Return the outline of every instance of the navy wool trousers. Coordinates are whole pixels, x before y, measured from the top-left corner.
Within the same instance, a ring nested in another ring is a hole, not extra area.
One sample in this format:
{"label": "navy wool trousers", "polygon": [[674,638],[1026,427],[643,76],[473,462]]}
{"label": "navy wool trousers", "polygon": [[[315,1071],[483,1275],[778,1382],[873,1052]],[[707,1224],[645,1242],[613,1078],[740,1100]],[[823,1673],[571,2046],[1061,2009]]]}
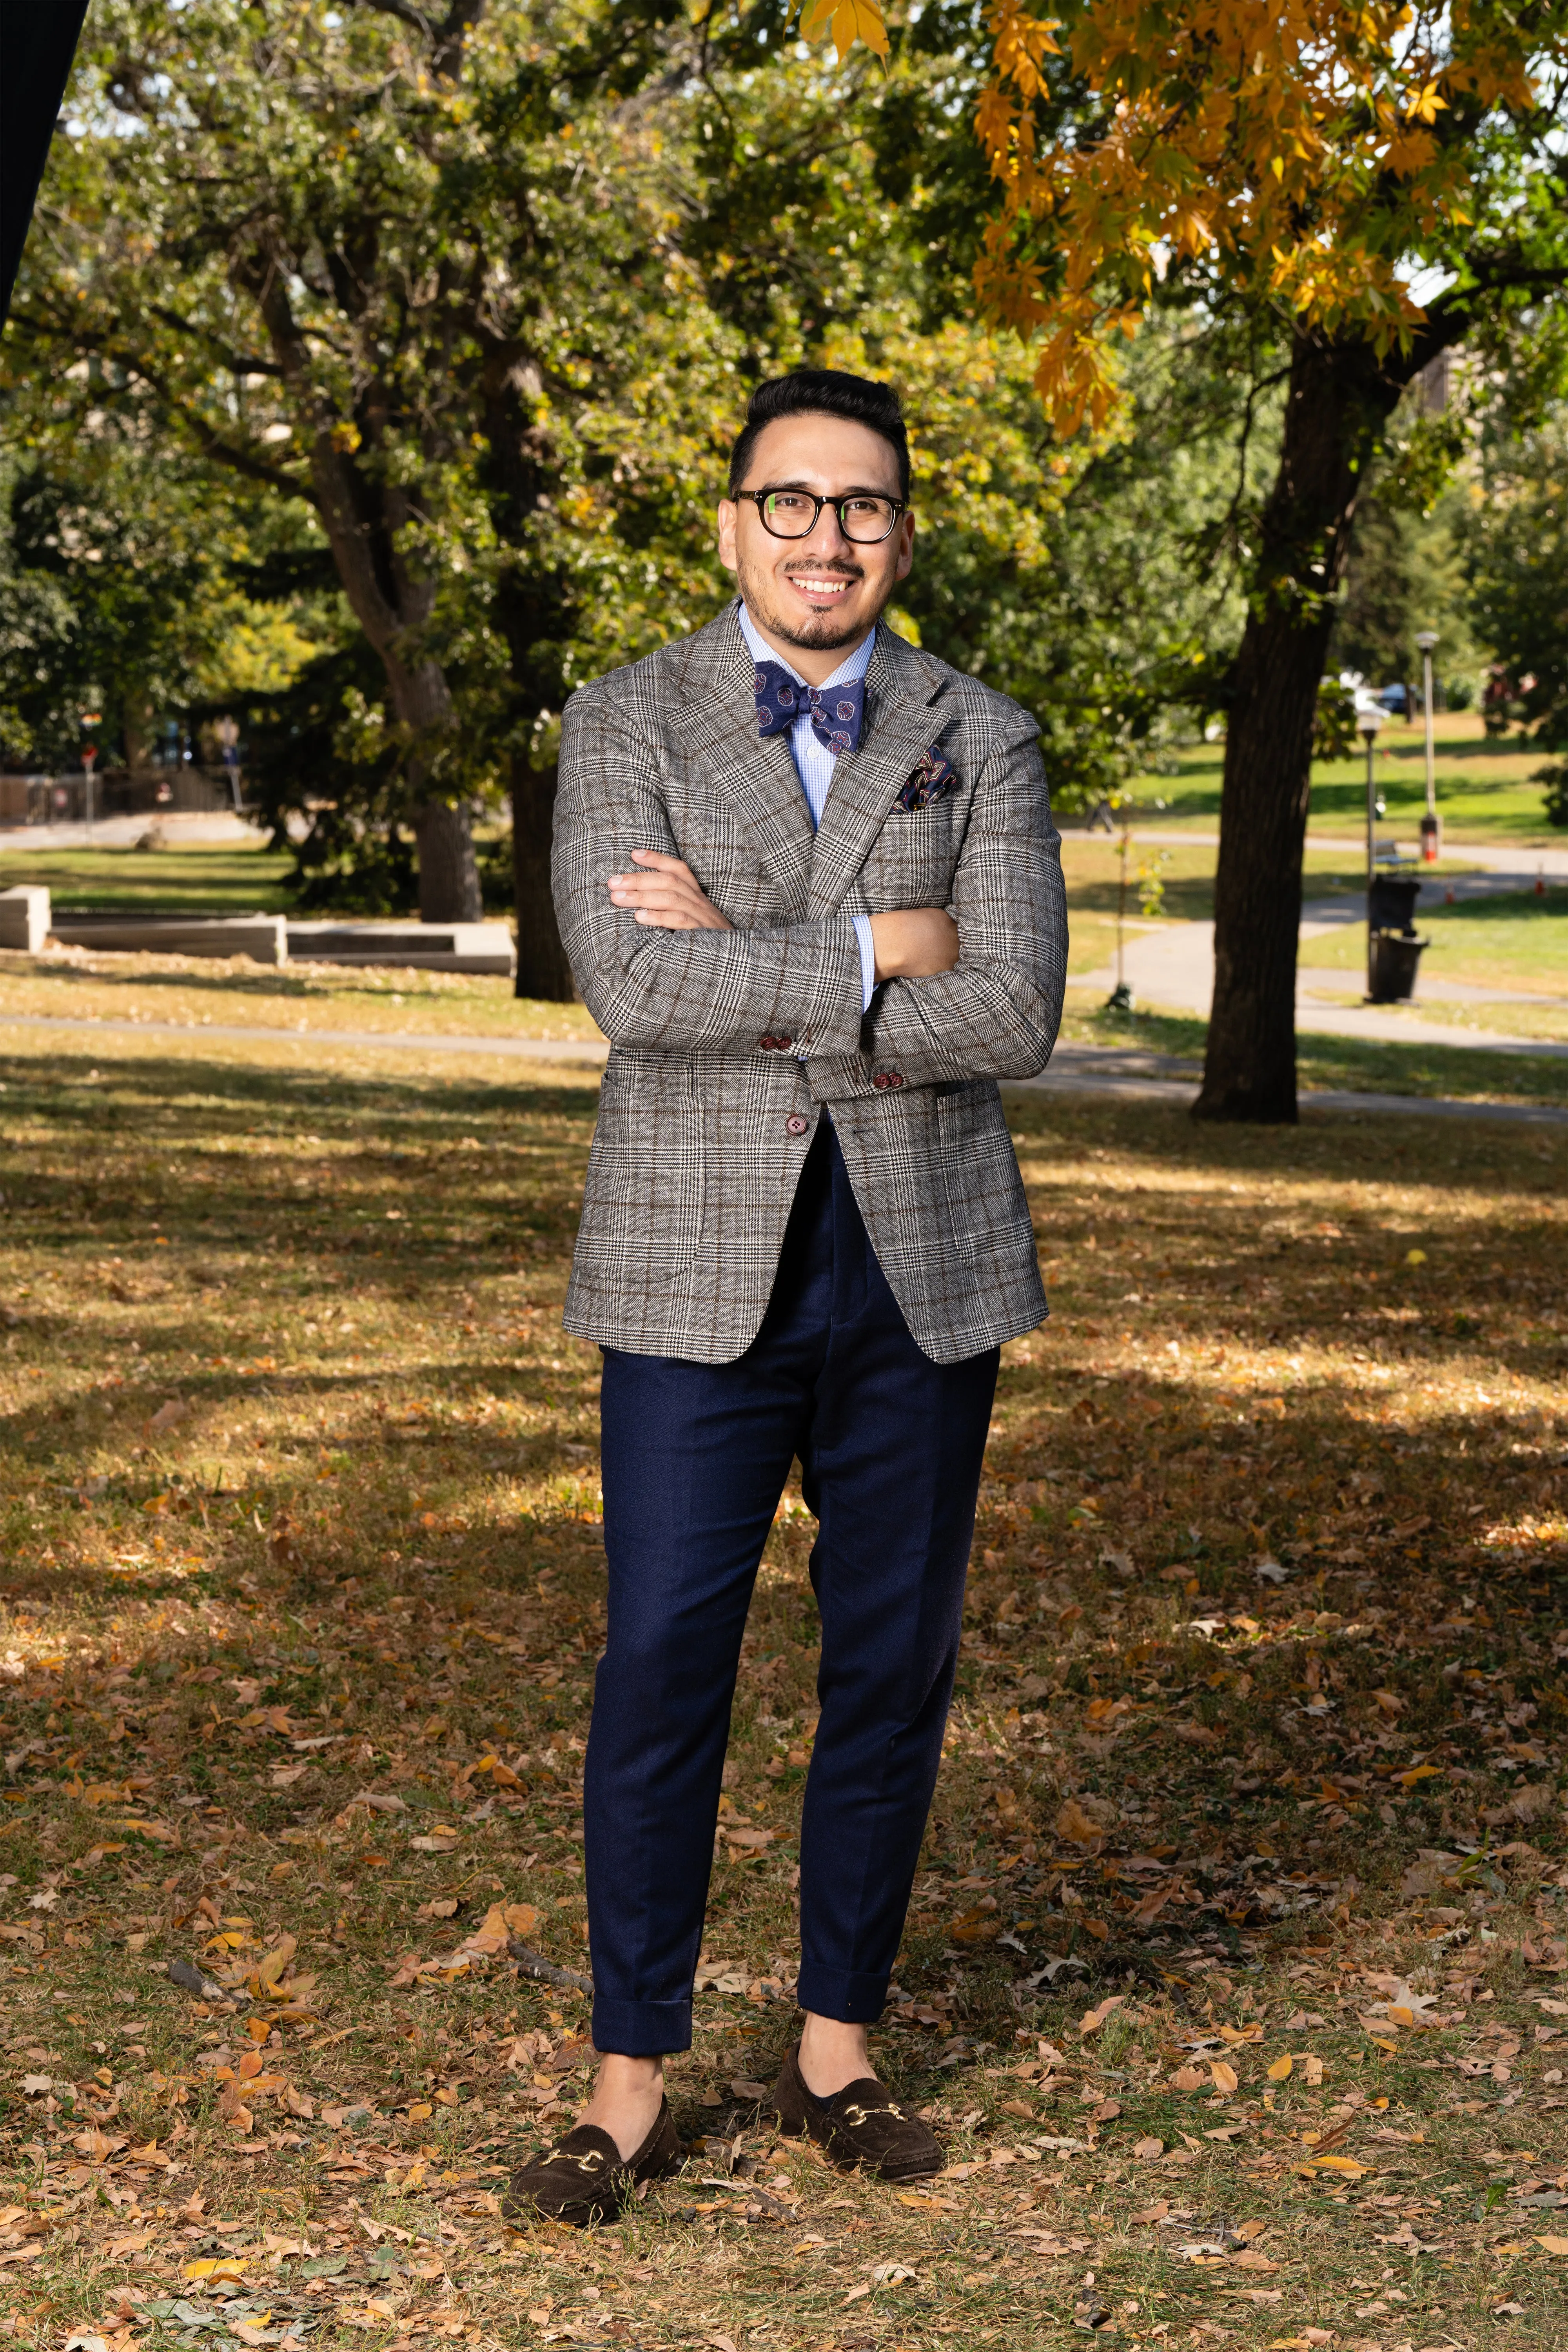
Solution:
{"label": "navy wool trousers", "polygon": [[756,1568],[795,1455],[819,1528],[809,1566],[821,1619],[820,1718],[805,1789],[801,1842],[801,2007],[837,2020],[870,2022],[879,2014],[896,1958],[936,1776],[957,1658],[963,1591],[999,1350],[938,1366],[914,1343],[868,1242],[829,1121],[824,1118],[804,1169],[767,1316],[752,1347],[728,1365],[605,1349],[601,1424],[609,1612],[585,1764],[585,1857],[597,2049],[634,2055],[668,2054],[690,2046],[692,1982],[700,1950],[737,1664]]}

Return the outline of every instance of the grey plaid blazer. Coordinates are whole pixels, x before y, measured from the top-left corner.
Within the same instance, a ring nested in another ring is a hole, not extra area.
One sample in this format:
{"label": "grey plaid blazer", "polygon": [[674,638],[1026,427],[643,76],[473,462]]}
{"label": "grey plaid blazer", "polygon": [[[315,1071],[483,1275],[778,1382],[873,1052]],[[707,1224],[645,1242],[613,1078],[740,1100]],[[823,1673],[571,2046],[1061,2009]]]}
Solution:
{"label": "grey plaid blazer", "polygon": [[[838,761],[816,834],[785,739],[756,736],[753,666],[732,606],[709,627],[580,689],[563,713],[552,863],[553,893],[567,953],[586,1004],[611,1042],[564,1317],[569,1331],[628,1351],[727,1362],[746,1349],[763,1319],[803,1161],[827,1105],[873,1247],[916,1341],[937,1362],[953,1361],[1036,1327],[1046,1310],[1029,1212],[995,1080],[1037,1075],[1048,1060],[1060,1016],[1067,951],[1065,895],[1035,721],[1016,703],[879,627],[860,747]],[[962,960],[950,974],[883,983],[866,1013],[854,914],[943,906],[959,924]],[[641,847],[680,856],[733,931],[646,929],[611,903],[605,884]],[[914,773],[933,746],[954,773],[929,769]]]}

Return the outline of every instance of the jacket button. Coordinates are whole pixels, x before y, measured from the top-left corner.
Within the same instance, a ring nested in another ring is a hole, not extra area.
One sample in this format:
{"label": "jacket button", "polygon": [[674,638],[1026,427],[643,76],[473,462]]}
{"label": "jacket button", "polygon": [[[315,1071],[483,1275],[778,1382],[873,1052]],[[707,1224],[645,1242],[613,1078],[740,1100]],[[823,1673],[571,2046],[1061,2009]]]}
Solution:
{"label": "jacket button", "polygon": [[786,1035],[774,1038],[772,1042],[774,1047],[781,1052],[788,1052],[793,1047],[795,1041]]}
{"label": "jacket button", "polygon": [[772,1035],[763,1035],[759,1041],[759,1049],[763,1050],[772,1050],[776,1048],[778,1040]]}
{"label": "jacket button", "polygon": [[806,1133],[811,1123],[805,1115],[795,1113],[788,1116],[785,1122],[787,1131],[790,1135],[797,1137]]}
{"label": "jacket button", "polygon": [[895,1089],[902,1087],[905,1082],[902,1074],[896,1071],[879,1071],[873,1075],[872,1084],[879,1089]]}

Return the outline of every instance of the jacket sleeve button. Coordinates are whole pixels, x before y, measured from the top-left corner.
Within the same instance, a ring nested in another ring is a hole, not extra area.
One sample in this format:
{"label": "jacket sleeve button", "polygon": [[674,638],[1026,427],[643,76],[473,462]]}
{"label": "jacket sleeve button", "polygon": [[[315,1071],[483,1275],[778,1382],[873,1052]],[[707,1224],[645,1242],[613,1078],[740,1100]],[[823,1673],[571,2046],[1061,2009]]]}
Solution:
{"label": "jacket sleeve button", "polygon": [[792,1136],[797,1137],[805,1134],[808,1129],[810,1122],[806,1117],[799,1113],[793,1113],[788,1116],[785,1122],[787,1132]]}
{"label": "jacket sleeve button", "polygon": [[872,1082],[875,1087],[885,1090],[901,1087],[905,1083],[902,1074],[896,1071],[889,1070],[874,1073]]}

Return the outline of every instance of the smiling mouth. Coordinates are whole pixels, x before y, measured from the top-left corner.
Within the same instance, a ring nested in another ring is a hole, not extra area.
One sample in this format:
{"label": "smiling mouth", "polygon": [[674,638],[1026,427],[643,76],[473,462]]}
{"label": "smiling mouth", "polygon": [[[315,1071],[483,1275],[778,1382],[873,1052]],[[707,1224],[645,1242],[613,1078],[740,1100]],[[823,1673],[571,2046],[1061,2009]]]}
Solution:
{"label": "smiling mouth", "polygon": [[837,598],[846,593],[857,584],[855,578],[839,574],[786,574],[791,585],[805,595],[821,598]]}

